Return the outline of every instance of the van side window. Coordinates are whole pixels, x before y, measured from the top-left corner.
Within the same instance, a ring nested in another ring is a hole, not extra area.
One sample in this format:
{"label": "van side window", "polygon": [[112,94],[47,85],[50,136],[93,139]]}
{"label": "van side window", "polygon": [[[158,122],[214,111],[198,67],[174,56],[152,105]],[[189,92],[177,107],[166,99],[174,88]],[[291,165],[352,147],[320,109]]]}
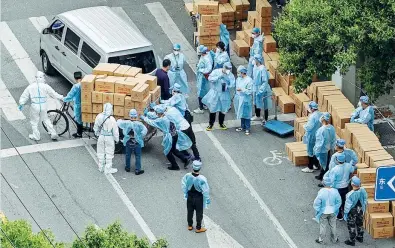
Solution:
{"label": "van side window", "polygon": [[87,44],[84,41],[83,43],[80,56],[82,60],[86,62],[87,64],[93,68],[97,66],[100,60],[101,56]]}
{"label": "van side window", "polygon": [[51,34],[55,36],[54,37],[60,41],[61,41],[64,29],[64,24],[59,20],[57,20],[52,24],[51,29]]}
{"label": "van side window", "polygon": [[64,43],[66,47],[67,47],[73,52],[76,54],[77,54],[79,44],[80,40],[80,37],[75,34],[71,29],[67,28],[65,39]]}

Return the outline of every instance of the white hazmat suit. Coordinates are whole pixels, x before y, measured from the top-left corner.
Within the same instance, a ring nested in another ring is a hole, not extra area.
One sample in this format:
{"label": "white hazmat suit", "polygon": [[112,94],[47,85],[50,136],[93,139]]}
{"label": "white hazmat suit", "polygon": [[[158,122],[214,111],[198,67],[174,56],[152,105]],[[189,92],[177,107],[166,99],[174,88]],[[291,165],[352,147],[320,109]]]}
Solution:
{"label": "white hazmat suit", "polygon": [[40,133],[38,129],[39,120],[43,121],[52,139],[56,140],[58,137],[57,133],[54,129],[52,124],[48,117],[47,112],[48,97],[56,98],[60,100],[63,99],[63,96],[54,91],[49,85],[45,83],[45,74],[39,70],[36,74],[36,81],[28,86],[24,91],[21,96],[19,100],[19,109],[22,109],[22,106],[26,104],[29,98],[31,102],[30,113],[30,121],[32,128],[32,134],[29,134],[29,138],[33,140],[40,140]]}
{"label": "white hazmat suit", "polygon": [[98,114],[95,120],[94,126],[94,130],[95,134],[99,137],[97,144],[97,154],[99,162],[99,169],[102,173],[104,170],[105,174],[118,172],[116,168],[112,168],[112,160],[114,156],[115,142],[119,142],[119,130],[115,119],[112,115],[113,111],[113,106],[109,103],[104,104],[104,109],[103,113]]}

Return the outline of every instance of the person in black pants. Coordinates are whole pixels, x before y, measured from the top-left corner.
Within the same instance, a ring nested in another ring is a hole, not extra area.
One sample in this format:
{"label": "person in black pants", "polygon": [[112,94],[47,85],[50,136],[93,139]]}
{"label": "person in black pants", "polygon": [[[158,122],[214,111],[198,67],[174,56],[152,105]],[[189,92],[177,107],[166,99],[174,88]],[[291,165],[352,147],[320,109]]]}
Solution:
{"label": "person in black pants", "polygon": [[[187,129],[181,131],[184,133],[191,139],[192,143],[192,144],[191,148],[194,156],[194,160],[201,160],[199,152],[196,145],[196,138],[192,128],[192,124],[190,122],[190,127]],[[184,155],[189,154],[187,151],[183,151]]]}
{"label": "person in black pants", "polygon": [[167,168],[170,170],[180,170],[180,168],[178,165],[174,156],[178,157],[184,164],[184,168],[186,168],[188,165],[190,160],[181,152],[176,149],[176,147],[178,139],[178,135],[174,123],[170,122],[170,132],[172,136],[172,145],[171,149],[167,155],[166,156],[167,158],[171,164],[171,166]]}
{"label": "person in black pants", "polygon": [[193,231],[193,215],[196,210],[196,233],[201,233],[206,231],[207,229],[201,226],[203,217],[203,209],[208,207],[206,206],[210,204],[209,187],[207,180],[204,176],[200,175],[200,171],[202,164],[200,161],[195,160],[193,163],[193,172],[185,175],[182,180],[182,187],[184,195],[184,199],[187,200],[187,214],[188,230]]}

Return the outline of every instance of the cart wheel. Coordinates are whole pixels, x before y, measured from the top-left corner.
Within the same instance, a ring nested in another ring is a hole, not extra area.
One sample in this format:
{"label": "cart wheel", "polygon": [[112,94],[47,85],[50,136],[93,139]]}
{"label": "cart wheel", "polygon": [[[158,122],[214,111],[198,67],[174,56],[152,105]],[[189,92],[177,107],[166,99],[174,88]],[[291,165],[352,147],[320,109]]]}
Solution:
{"label": "cart wheel", "polygon": [[[60,136],[67,132],[69,129],[69,121],[65,114],[62,112],[58,110],[48,110],[47,113],[49,119],[58,135]],[[48,130],[44,122],[42,122],[42,124],[45,130],[48,132]]]}

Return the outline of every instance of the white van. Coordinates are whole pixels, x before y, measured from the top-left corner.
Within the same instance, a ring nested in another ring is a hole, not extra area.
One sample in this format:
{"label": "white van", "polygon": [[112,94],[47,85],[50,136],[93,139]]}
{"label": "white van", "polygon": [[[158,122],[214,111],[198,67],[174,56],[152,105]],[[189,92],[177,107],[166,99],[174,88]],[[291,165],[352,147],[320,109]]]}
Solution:
{"label": "white van", "polygon": [[40,39],[40,54],[42,61],[42,67],[44,72],[50,75],[57,71],[74,84],[74,72],[80,71],[84,74],[90,74],[95,66],[99,63],[115,63],[142,68],[143,73],[151,73],[157,68],[158,62],[151,42],[146,39],[143,35],[106,6],[85,8],[66,12],[55,17],[48,27],[43,30]]}

